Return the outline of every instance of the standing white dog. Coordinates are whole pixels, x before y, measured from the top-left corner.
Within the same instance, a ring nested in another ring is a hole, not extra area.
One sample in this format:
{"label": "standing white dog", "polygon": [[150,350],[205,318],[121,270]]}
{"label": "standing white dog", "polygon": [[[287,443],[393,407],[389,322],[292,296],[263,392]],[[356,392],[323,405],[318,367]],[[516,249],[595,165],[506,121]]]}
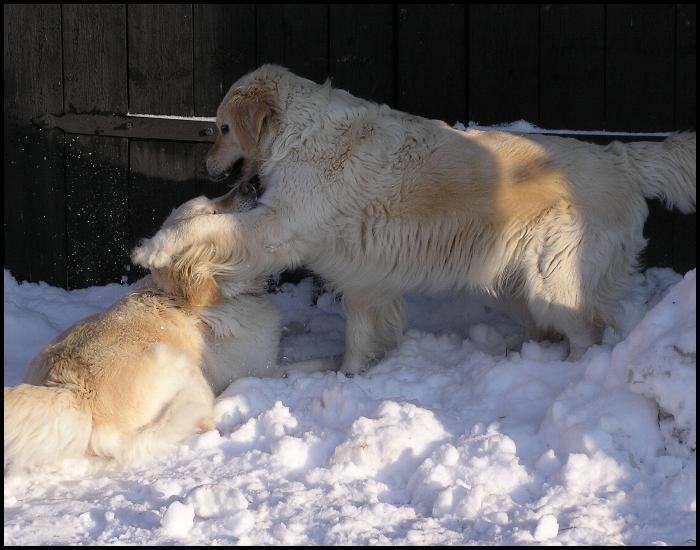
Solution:
{"label": "standing white dog", "polygon": [[[228,237],[218,241],[190,246],[169,268],[155,269],[129,293],[105,312],[80,321],[53,340],[29,364],[24,384],[4,390],[4,469],[17,470],[52,465],[61,458],[97,456],[131,464],[170,447],[197,431],[214,429],[214,398],[235,379],[245,376],[280,376],[290,369],[321,370],[334,367],[333,361],[314,360],[282,367],[277,362],[280,327],[280,313],[266,293],[262,278],[228,285],[222,275],[227,269],[231,253]],[[184,221],[244,208],[254,203],[254,196],[234,191],[219,199],[195,198],[174,210],[162,227],[169,227]]]}
{"label": "standing white dog", "polygon": [[696,210],[695,133],[676,134],[663,142],[613,143],[605,147],[560,137],[520,135],[502,132],[457,131],[442,122],[405,114],[297,76],[282,67],[265,65],[236,81],[216,112],[220,133],[206,160],[210,175],[223,177],[238,167],[244,177],[258,170],[267,184],[260,207],[246,214],[200,217],[163,230],[135,251],[133,261],[148,267],[166,267],[193,243],[224,241],[233,251],[228,277],[242,281],[302,263],[323,276],[343,297],[347,312],[346,348],[342,370],[356,373],[397,342],[404,324],[403,294],[408,291],[432,292],[467,288],[505,295],[521,304],[531,331],[553,329],[567,335],[572,359],[599,340],[604,325],[613,324],[617,302],[643,246],[642,227],[648,213],[645,197],[658,197],[686,213]]}

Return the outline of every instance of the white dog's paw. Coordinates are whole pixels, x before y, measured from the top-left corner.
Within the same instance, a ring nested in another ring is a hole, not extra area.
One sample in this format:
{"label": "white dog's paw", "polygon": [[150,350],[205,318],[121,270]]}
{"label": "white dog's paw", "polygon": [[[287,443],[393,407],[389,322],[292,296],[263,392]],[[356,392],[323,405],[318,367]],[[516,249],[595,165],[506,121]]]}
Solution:
{"label": "white dog's paw", "polygon": [[361,362],[344,360],[340,367],[339,372],[343,374],[348,378],[353,378],[354,376],[364,374],[368,370],[368,366]]}
{"label": "white dog's paw", "polygon": [[165,240],[157,234],[154,238],[144,240],[132,251],[131,258],[133,263],[144,267],[150,269],[168,267],[172,261],[172,255],[165,244]]}

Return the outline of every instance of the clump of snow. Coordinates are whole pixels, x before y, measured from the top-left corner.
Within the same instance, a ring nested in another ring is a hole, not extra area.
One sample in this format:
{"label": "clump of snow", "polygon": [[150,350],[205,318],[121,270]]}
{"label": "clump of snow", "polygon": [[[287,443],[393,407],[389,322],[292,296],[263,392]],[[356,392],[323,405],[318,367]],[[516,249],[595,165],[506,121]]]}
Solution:
{"label": "clump of snow", "polygon": [[[4,544],[188,544],[326,545],[349,544],[692,544],[695,540],[696,460],[695,379],[695,271],[682,278],[669,270],[650,270],[634,277],[629,292],[620,305],[619,335],[608,329],[603,344],[591,348],[578,362],[568,362],[565,343],[526,342],[518,353],[511,351],[522,335],[522,328],[494,299],[478,296],[409,297],[409,327],[399,348],[366,373],[349,379],[337,373],[291,373],[287,379],[237,379],[216,401],[216,430],[191,438],[174,451],[130,470],[72,461],[57,471],[5,477]],[[40,284],[19,284],[5,271],[5,385],[19,384],[28,360],[61,331],[83,317],[106,308],[130,288],[115,284],[70,292]],[[329,294],[317,295],[311,278],[296,285],[283,285],[274,296],[283,313],[282,353],[289,361],[343,352],[344,320],[341,304]]]}
{"label": "clump of snow", "polygon": [[550,514],[546,514],[539,520],[534,533],[534,539],[539,542],[546,541],[553,538],[558,534],[559,526],[556,517]]}
{"label": "clump of snow", "polygon": [[222,484],[205,484],[196,487],[190,491],[187,497],[187,502],[191,504],[195,515],[201,518],[212,518],[230,514],[248,508],[248,502],[244,495],[239,489]]}
{"label": "clump of snow", "polygon": [[194,507],[190,504],[184,504],[178,501],[174,501],[167,509],[162,519],[161,525],[163,534],[166,536],[181,538],[186,536],[193,525],[194,515]]}
{"label": "clump of snow", "polygon": [[526,486],[531,480],[526,468],[519,463],[516,446],[512,439],[498,432],[498,424],[493,424],[487,428],[477,423],[470,431],[453,442],[442,446],[419,466],[410,481],[411,501],[422,513],[435,517],[451,516],[456,519],[477,520],[498,524],[507,523],[500,511],[511,508],[515,498],[522,498],[526,493]]}

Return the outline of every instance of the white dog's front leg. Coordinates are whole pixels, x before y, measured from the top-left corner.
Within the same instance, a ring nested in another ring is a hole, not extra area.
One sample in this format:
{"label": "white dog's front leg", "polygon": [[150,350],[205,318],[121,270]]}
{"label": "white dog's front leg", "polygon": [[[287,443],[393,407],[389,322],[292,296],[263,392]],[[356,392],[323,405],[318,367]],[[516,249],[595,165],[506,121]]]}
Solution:
{"label": "white dog's front leg", "polygon": [[228,245],[244,241],[245,227],[233,214],[221,214],[219,215],[203,215],[184,219],[174,225],[160,229],[154,237],[145,240],[135,248],[132,254],[132,261],[137,264],[150,269],[168,267],[174,258],[190,246],[198,244],[226,239]]}
{"label": "white dog's front leg", "polygon": [[343,301],[347,316],[346,327],[345,351],[341,371],[347,374],[358,374],[365,371],[370,366],[383,358],[386,352],[396,347],[400,341],[405,323],[406,315],[406,307],[402,298],[391,300],[371,300],[368,296],[356,297],[345,294]]}
{"label": "white dog's front leg", "polygon": [[142,242],[132,253],[132,262],[150,269],[168,267],[173,260],[190,246],[207,243],[223,248],[230,252],[229,266],[236,266],[242,277],[254,277],[271,273],[297,261],[300,254],[298,243],[280,223],[274,211],[267,209],[239,214],[202,215],[184,219],[171,226],[163,228],[153,237]]}

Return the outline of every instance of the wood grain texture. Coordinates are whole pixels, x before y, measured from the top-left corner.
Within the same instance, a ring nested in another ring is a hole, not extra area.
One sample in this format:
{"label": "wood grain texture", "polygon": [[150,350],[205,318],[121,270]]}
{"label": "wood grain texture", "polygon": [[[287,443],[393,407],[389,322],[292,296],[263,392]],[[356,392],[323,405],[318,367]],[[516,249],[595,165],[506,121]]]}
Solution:
{"label": "wood grain texture", "polygon": [[611,4],[606,6],[606,130],[635,131],[659,131],[672,130],[674,123],[674,64],[670,62],[674,57],[675,7],[670,4]]}
{"label": "wood grain texture", "polygon": [[239,78],[256,67],[256,25],[255,4],[195,4],[194,9],[194,91],[195,115],[213,117],[220,102],[232,84]]}
{"label": "wood grain texture", "polygon": [[451,124],[457,121],[465,121],[467,112],[467,91],[465,70],[466,64],[466,23],[465,6],[453,4],[400,4],[398,8],[397,29],[398,34],[397,53],[397,104],[399,109],[416,115],[443,120]]}
{"label": "wood grain texture", "polygon": [[62,13],[65,87],[64,92],[64,112],[104,112],[125,114],[128,109],[126,22],[126,5],[92,4],[64,4]]}
{"label": "wood grain texture", "polygon": [[324,82],[329,75],[328,56],[328,4],[318,4],[294,5],[290,4],[260,4],[256,6],[257,34],[257,65],[272,63],[283,65],[299,75],[317,82]]}
{"label": "wood grain texture", "polygon": [[5,146],[4,195],[5,264],[18,279],[34,281],[42,280],[55,285],[66,286],[65,198],[63,150],[64,146],[63,132],[55,130],[44,131],[31,126],[31,118],[47,113],[60,113],[63,108],[63,85],[60,5],[34,4],[5,4],[4,9],[4,96],[5,118],[4,130]]}
{"label": "wood grain texture", "polygon": [[676,103],[675,118],[675,128],[681,130],[696,129],[696,107],[697,103],[696,92],[696,4],[678,4],[676,11],[676,52],[675,56],[676,80],[675,99]]}
{"label": "wood grain texture", "polygon": [[605,9],[603,4],[543,4],[540,8],[540,83],[540,126],[547,128],[578,129],[590,130],[603,128],[605,124]]}
{"label": "wood grain texture", "polygon": [[129,111],[133,113],[190,116],[194,114],[192,4],[130,4],[127,9],[128,37]]}
{"label": "wood grain texture", "polygon": [[481,4],[469,6],[469,119],[482,124],[491,124],[509,122],[521,119],[537,124],[539,120],[539,6],[534,4],[505,5],[501,4]]}
{"label": "wood grain texture", "polygon": [[335,87],[348,90],[351,94],[376,102],[396,106],[394,91],[395,84],[394,75],[394,7],[390,4],[330,4],[329,36],[330,40],[330,73]]}

